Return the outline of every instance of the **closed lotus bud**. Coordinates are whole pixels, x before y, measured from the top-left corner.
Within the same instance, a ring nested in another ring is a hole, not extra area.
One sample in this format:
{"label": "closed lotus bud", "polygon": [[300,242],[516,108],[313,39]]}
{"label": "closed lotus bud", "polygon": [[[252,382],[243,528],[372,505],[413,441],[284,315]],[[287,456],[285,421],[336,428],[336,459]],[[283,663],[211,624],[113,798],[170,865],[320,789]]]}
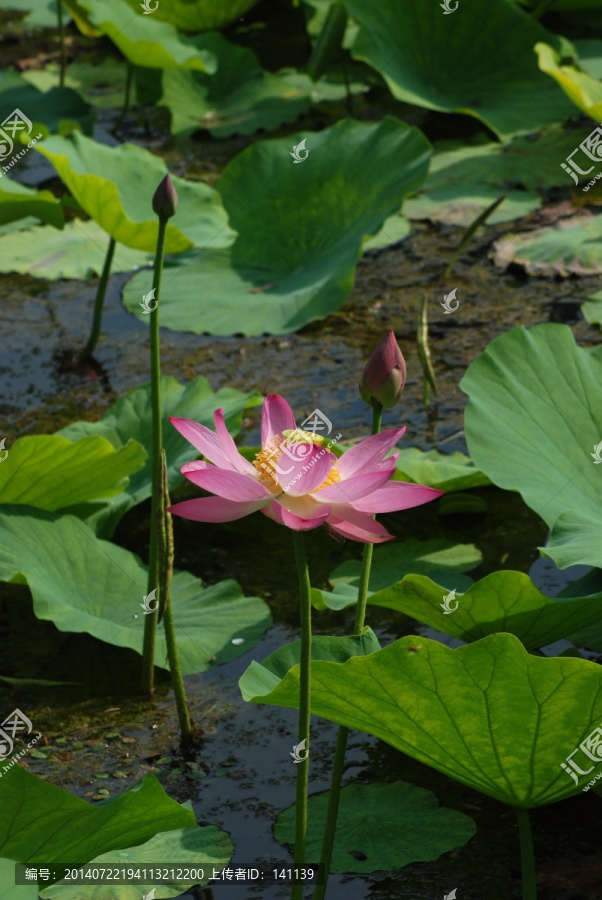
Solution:
{"label": "closed lotus bud", "polygon": [[405,361],[396,340],[394,332],[390,330],[371,354],[364,369],[359,387],[361,397],[364,401],[372,406],[380,405],[389,408],[399,403],[406,379],[406,368]]}
{"label": "closed lotus bud", "polygon": [[152,207],[154,212],[162,219],[169,219],[175,214],[178,204],[178,195],[168,173],[161,182],[155,192],[152,201]]}

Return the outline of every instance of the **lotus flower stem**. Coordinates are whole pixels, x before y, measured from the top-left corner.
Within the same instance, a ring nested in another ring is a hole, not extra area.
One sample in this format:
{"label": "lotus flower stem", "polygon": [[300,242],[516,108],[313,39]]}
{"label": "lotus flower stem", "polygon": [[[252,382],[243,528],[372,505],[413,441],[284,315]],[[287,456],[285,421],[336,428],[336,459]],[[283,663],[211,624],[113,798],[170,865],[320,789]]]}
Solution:
{"label": "lotus flower stem", "polygon": [[515,808],[518,826],[521,853],[523,896],[523,900],[537,900],[536,875],[536,870],[532,834],[528,809]]}
{"label": "lotus flower stem", "polygon": [[173,570],[174,551],[172,517],[168,510],[170,503],[165,449],[161,448],[161,482],[160,507],[158,511],[157,524],[159,543],[158,551],[159,567],[159,621],[163,620],[172,686],[176,702],[180,731],[181,744],[184,749],[189,748],[193,741],[193,734],[179,659],[173,613],[171,605],[170,587]]}
{"label": "lotus flower stem", "polygon": [[67,58],[65,40],[62,3],[61,0],[57,0],[57,13],[58,25],[61,49],[61,60],[60,79],[59,83],[60,87],[63,87],[65,82],[65,76],[67,64]]}
{"label": "lotus flower stem", "polygon": [[[324,867],[323,876],[324,883],[316,886],[313,896],[314,900],[324,900],[331,865],[334,843],[348,735],[348,728],[340,726],[338,730],[335,750],[321,855],[321,863]],[[364,546],[354,626],[354,635],[360,636],[364,627],[367,597],[374,544],[367,542]],[[377,434],[381,431],[383,407],[379,404],[373,405],[372,434]]]}
{"label": "lotus flower stem", "polygon": [[[294,868],[298,869],[304,866],[307,828],[307,797],[309,766],[310,691],[311,657],[312,634],[311,629],[311,588],[306,556],[303,532],[294,530],[293,535],[294,548],[299,581],[300,601],[301,636],[300,671],[300,696],[298,726],[298,743],[305,741],[305,757],[302,762],[297,763],[296,786],[296,815],[294,853]],[[303,884],[292,884],[291,900],[303,900]]]}
{"label": "lotus flower stem", "polygon": [[111,237],[109,242],[101,276],[98,284],[94,308],[92,328],[87,342],[80,355],[80,359],[85,359],[92,356],[100,335],[101,330],[104,301],[116,243],[115,239]]}
{"label": "lotus flower stem", "polygon": [[[153,282],[155,307],[150,316],[150,345],[152,432],[152,448],[151,452],[152,476],[151,525],[149,556],[148,583],[147,587],[149,592],[157,588],[159,571],[156,522],[160,506],[161,474],[162,424],[160,386],[160,347],[159,324],[159,305],[166,230],[168,217],[160,215],[156,250],[153,273]],[[151,695],[154,688],[154,659],[157,613],[145,614],[142,669],[142,689]]]}

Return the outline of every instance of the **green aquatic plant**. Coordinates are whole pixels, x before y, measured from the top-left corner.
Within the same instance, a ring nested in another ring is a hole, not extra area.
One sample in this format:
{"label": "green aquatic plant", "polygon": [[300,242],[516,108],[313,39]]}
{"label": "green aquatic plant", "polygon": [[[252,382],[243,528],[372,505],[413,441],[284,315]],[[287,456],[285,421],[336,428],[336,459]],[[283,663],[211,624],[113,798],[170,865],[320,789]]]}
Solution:
{"label": "green aquatic plant", "polygon": [[[214,241],[202,250],[179,256],[169,267],[169,280],[164,287],[161,324],[168,328],[196,333],[261,335],[288,333],[341,308],[353,286],[356,265],[366,237],[377,233],[391,214],[397,214],[404,197],[418,188],[426,177],[431,149],[421,132],[389,116],[377,124],[345,120],[320,132],[305,132],[283,139],[261,141],[245,149],[226,166],[216,186],[229,218],[229,225],[239,233],[231,247],[219,250]],[[140,297],[151,289],[151,274],[143,270],[124,287],[123,300],[128,311],[141,318]],[[291,149],[306,140],[307,159],[297,164],[291,159]]]}
{"label": "green aquatic plant", "polygon": [[[92,354],[100,333],[105,292],[113,254],[117,243],[150,253],[155,251],[159,233],[159,224],[153,216],[148,200],[159,181],[166,176],[164,163],[155,155],[130,143],[114,148],[107,147],[75,132],[69,137],[50,137],[36,147],[51,163],[78,204],[110,236],[103,271],[96,295],[92,330],[84,351],[87,356]],[[227,224],[227,219],[217,193],[205,185],[174,177],[173,184],[182,203],[176,222],[167,222],[164,228],[164,253],[179,253],[200,244],[212,242],[214,246],[227,246],[233,235]],[[140,308],[140,296],[136,300]]]}
{"label": "green aquatic plant", "polygon": [[[150,773],[124,793],[93,805],[70,793],[33,775],[19,765],[12,765],[0,778],[0,800],[4,813],[0,829],[0,899],[36,900],[38,893],[37,886],[14,888],[15,862],[41,868],[68,862],[73,868],[90,862],[107,865],[127,865],[133,853],[137,862],[160,863],[166,860],[186,866],[201,858],[219,865],[227,864],[232,856],[232,844],[227,834],[214,826],[197,827],[194,813],[188,804],[181,804],[168,797],[155,777]],[[82,890],[63,884],[53,885],[53,878],[40,881],[39,888],[45,885],[43,896],[49,900],[73,900]],[[124,897],[131,898],[130,888],[125,887]]]}
{"label": "green aquatic plant", "polygon": [[[583,659],[532,657],[512,634],[495,634],[454,650],[421,636],[407,636],[368,656],[352,656],[344,662],[327,660],[328,647],[324,644],[322,658],[311,661],[311,712],[321,717],[376,736],[410,756],[516,810],[521,834],[524,900],[536,898],[532,849],[527,810],[571,796],[580,788],[561,765],[602,719],[601,676],[599,666]],[[241,678],[240,685],[245,700],[296,708],[298,704],[299,665],[290,666],[291,652],[285,647],[260,664],[254,661]]]}

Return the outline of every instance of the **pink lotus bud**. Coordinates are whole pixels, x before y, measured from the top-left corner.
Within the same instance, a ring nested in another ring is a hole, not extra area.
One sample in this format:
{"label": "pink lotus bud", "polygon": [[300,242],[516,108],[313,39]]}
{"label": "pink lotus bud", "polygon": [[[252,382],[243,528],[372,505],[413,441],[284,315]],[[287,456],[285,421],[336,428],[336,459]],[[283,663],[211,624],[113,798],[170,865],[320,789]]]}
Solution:
{"label": "pink lotus bud", "polygon": [[168,173],[161,182],[155,192],[152,201],[152,207],[154,212],[161,219],[169,219],[175,214],[178,204],[178,195]]}
{"label": "pink lotus bud", "polygon": [[373,406],[379,405],[389,408],[399,403],[406,379],[406,368],[405,361],[396,340],[394,332],[390,330],[371,354],[364,369],[359,387],[360,395],[365,402]]}

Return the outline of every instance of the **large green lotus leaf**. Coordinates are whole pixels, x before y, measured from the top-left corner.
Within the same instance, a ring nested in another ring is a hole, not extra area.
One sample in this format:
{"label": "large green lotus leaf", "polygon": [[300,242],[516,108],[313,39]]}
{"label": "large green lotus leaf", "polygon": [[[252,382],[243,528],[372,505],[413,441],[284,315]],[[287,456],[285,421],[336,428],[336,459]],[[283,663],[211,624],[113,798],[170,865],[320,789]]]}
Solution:
{"label": "large green lotus leaf", "polygon": [[536,135],[519,136],[506,143],[495,143],[472,147],[463,147],[434,153],[428,177],[416,196],[409,198],[404,205],[404,212],[412,219],[428,218],[448,224],[467,226],[496,199],[505,194],[506,198],[487,220],[491,224],[507,221],[523,216],[541,205],[540,193],[551,186],[567,186],[572,183],[559,164],[576,147],[575,132],[567,133],[557,127]]}
{"label": "large green lotus leaf", "polygon": [[64,218],[61,204],[49,190],[37,191],[3,176],[0,172],[0,199],[0,226],[27,217],[34,217],[54,226],[60,229],[64,228]]}
{"label": "large green lotus leaf", "polygon": [[[599,499],[601,470],[591,457],[602,436],[602,347],[586,350],[578,347],[568,326],[545,323],[527,330],[521,327],[496,338],[468,369],[460,385],[470,398],[465,413],[466,436],[471,459],[499,487],[520,491],[524,500],[552,529],[552,541],[555,536],[554,524],[562,513],[571,513],[574,525],[582,521],[585,531],[583,540],[575,538],[562,552],[563,566],[579,562],[602,567],[602,550],[586,538],[588,524],[593,520],[602,527]],[[546,548],[546,554],[556,559],[555,553]]]}
{"label": "large green lotus leaf", "polygon": [[[476,825],[473,819],[456,810],[439,807],[437,797],[430,791],[402,781],[390,783],[348,784],[341,790],[338,820],[331,871],[366,873],[399,868],[414,862],[435,860],[443,854],[466,844],[476,834]],[[308,803],[308,833],[305,859],[309,862],[320,857],[329,793],[310,796]],[[294,845],[295,833],[295,804],[279,814],[274,830],[278,842]],[[350,849],[364,855],[359,858],[351,854]]]}
{"label": "large green lotus leaf", "polygon": [[[172,416],[192,419],[214,429],[213,414],[216,409],[223,408],[227,427],[234,436],[241,427],[243,410],[256,406],[261,402],[261,395],[255,392],[246,393],[230,388],[222,388],[214,393],[205,377],[199,376],[184,386],[170,376],[161,376],[161,389],[163,416],[162,432],[168,467],[169,489],[173,490],[185,480],[179,472],[183,464],[197,458],[198,454],[194,447],[182,437],[169,421]],[[152,414],[150,400],[150,384],[146,383],[131,390],[116,402],[98,422],[76,421],[56,433],[72,441],[78,441],[89,435],[101,436],[109,441],[117,451],[132,438],[150,451],[152,440]],[[151,496],[152,482],[150,455],[144,466],[132,476],[123,493],[102,504],[90,504],[87,509],[72,509],[94,527],[99,536],[110,537],[117,523],[127,510]]]}
{"label": "large green lotus leaf", "polygon": [[[108,236],[94,220],[83,221],[77,218],[66,224],[62,232],[46,226],[33,225],[26,229],[13,230],[0,235],[0,272],[17,272],[46,280],[71,279],[85,280],[102,272],[109,241]],[[113,271],[129,272],[152,261],[152,255],[117,243],[113,259]]]}
{"label": "large green lotus leaf", "polygon": [[[198,46],[194,40],[178,33],[172,20],[164,21],[153,15],[144,15],[139,7],[136,11],[123,0],[63,0],[65,6],[73,16],[79,28],[89,35],[91,29],[107,35],[132,64],[151,68],[164,69],[181,67],[207,72],[215,72],[215,62],[212,56]],[[152,0],[151,7],[157,1]]]}
{"label": "large green lotus leaf", "polygon": [[94,866],[128,868],[146,864],[150,867],[168,862],[170,867],[203,868],[206,874],[204,879],[191,881],[132,883],[128,885],[72,885],[56,884],[40,893],[44,900],[141,900],[141,889],[156,887],[153,896],[156,900],[181,896],[182,891],[195,885],[206,884],[212,875],[214,866],[221,870],[232,859],[233,847],[229,835],[214,825],[166,831],[156,835],[143,845],[109,852],[90,860],[89,864]]}
{"label": "large green lotus leaf", "polygon": [[[100,108],[122,108],[125,97],[125,86],[127,79],[127,62],[111,57],[107,57],[97,63],[85,62],[81,59],[67,67],[65,73],[65,86],[76,90],[90,105]],[[42,69],[29,69],[23,75],[24,79],[44,91],[57,84],[60,73],[60,66],[55,63],[50,63]]]}
{"label": "large green lotus leaf", "polygon": [[[453,650],[439,643],[419,636],[407,636],[371,655],[352,657],[344,663],[317,661],[311,664],[312,694],[311,713],[342,725],[372,734],[407,754],[455,779],[496,799],[519,808],[530,808],[564,799],[580,789],[559,765],[602,722],[602,672],[599,666],[583,659],[538,657],[530,655],[514,635],[497,634]],[[254,661],[239,681],[244,700],[297,708],[299,693],[299,665],[293,667],[280,680]]]}
{"label": "large green lotus leaf", "polygon": [[92,805],[72,794],[33,775],[17,763],[0,780],[0,798],[3,814],[0,824],[0,852],[5,858],[39,867],[54,863],[85,864],[99,854],[144,843],[160,831],[195,827],[194,813],[167,796],[154,775],[148,774],[132,788],[116,797]]}
{"label": "large green lotus leaf", "polygon": [[105,437],[95,436],[85,437],[76,444],[66,438],[55,434],[26,436],[19,439],[14,443],[0,468],[0,502],[21,504],[47,510],[57,510],[88,501],[120,494],[128,484],[128,476],[142,469],[147,459],[147,452],[136,440],[130,440],[117,450]]}
{"label": "large green lotus leaf", "polygon": [[442,632],[467,642],[474,641],[491,633],[508,632],[518,637],[527,649],[535,649],[561,639],[602,619],[602,593],[568,600],[557,600],[547,597],[538,590],[525,573],[506,570],[492,573],[471,586],[449,603],[454,612],[446,615],[441,607],[445,593],[444,586],[422,575],[409,574],[401,582],[371,596],[371,602],[396,609]]}
{"label": "large green lotus leaf", "polygon": [[505,267],[514,262],[523,266],[528,274],[545,277],[599,274],[602,270],[602,216],[593,217],[587,214],[557,221],[554,226],[541,228],[522,234],[508,234],[498,240],[494,245],[494,261],[497,266]]}
{"label": "large green lotus leaf", "polygon": [[[153,16],[159,20],[166,20],[173,24],[182,31],[191,33],[221,28],[233,22],[254,6],[259,0],[161,0]],[[137,14],[136,4],[140,0],[127,0],[127,2]],[[155,6],[155,0],[150,0],[150,7]]]}
{"label": "large green lotus leaf", "polygon": [[[68,138],[55,136],[47,139],[39,147],[39,152],[48,158],[71,193],[89,216],[117,241],[133,248],[154,253],[158,230],[158,220],[152,210],[151,202],[154,192],[166,174],[165,164],[159,156],[133,144],[123,144],[117,147],[108,147],[75,132]],[[192,182],[173,176],[172,181],[179,197],[179,207],[166,229],[166,253],[177,253],[195,246],[211,243],[213,247],[223,247],[231,243],[233,235],[227,224],[227,217],[216,192],[201,182]]]}
{"label": "large green lotus leaf", "polygon": [[[451,23],[438,4],[422,0],[412,3],[402,3],[397,0],[346,0],[349,13],[359,21],[361,26],[353,48],[353,55],[368,62],[382,74],[396,99],[443,112],[462,112],[479,118],[500,137],[518,132],[529,133],[540,127],[561,122],[573,113],[573,108],[557,86],[539,71],[533,47],[537,41],[555,42],[555,38],[528,15],[505,0],[464,0],[461,15],[455,15]],[[453,60],[461,60],[461,64],[449,64]]]}
{"label": "large green lotus leaf", "polygon": [[[473,584],[472,579],[462,574],[482,563],[482,554],[473,544],[458,544],[442,539],[433,539],[424,542],[411,539],[400,543],[388,544],[375,547],[370,575],[368,603],[405,611],[396,603],[393,595],[393,603],[382,602],[384,590],[411,573],[419,573],[431,576],[448,589],[466,590]],[[339,610],[356,603],[362,565],[360,560],[349,560],[336,567],[328,578],[334,589],[332,593],[312,588],[312,604],[319,609],[329,608]]]}
{"label": "large green lotus leaf", "polygon": [[[318,133],[306,133],[253,144],[228,164],[217,185],[232,225],[239,233],[234,245],[226,250],[207,249],[191,258],[179,257],[167,271],[161,296],[160,319],[163,326],[196,333],[260,335],[289,333],[340,308],[353,287],[355,266],[364,236],[376,234],[387,216],[398,211],[404,196],[418,187],[425,176],[430,152],[426,139],[415,129],[389,117],[374,125],[346,120]],[[140,297],[149,290],[151,273],[145,272],[130,281],[124,289],[124,302],[129,311],[141,315]],[[308,155],[301,164],[291,160],[292,148],[304,141]]]}
{"label": "large green lotus leaf", "polygon": [[491,481],[484,473],[480,472],[471,459],[463,453],[457,452],[449,454],[444,454],[434,449],[425,451],[412,447],[401,450],[393,480],[400,480],[422,484],[448,492],[457,491],[462,491],[472,488],[490,485]]}
{"label": "large green lotus leaf", "polygon": [[[86,632],[105,642],[142,652],[144,624],[143,599],[147,592],[147,568],[136,555],[107,541],[101,540],[78,518],[19,506],[1,506],[0,581],[29,583],[36,615],[41,620],[51,620],[60,631],[76,633]],[[200,580],[184,570],[174,575],[171,592],[181,666],[185,675],[211,668],[213,656],[218,663],[232,659],[246,651],[261,638],[271,621],[268,608],[260,598],[244,597],[237,583],[229,579],[204,589]],[[168,669],[167,652],[163,629],[158,629],[154,664]],[[242,644],[231,643],[236,638],[243,638]]]}
{"label": "large green lotus leaf", "polygon": [[535,47],[540,69],[553,78],[566,95],[573,103],[594,120],[599,121],[602,117],[602,85],[598,79],[572,65],[560,65],[560,55],[546,43],[537,43]]}
{"label": "large green lotus leaf", "polygon": [[[6,70],[0,73],[0,101],[2,108],[7,113],[2,118],[8,117],[15,108],[21,110],[34,125],[30,139],[37,137],[36,123],[42,123],[51,131],[56,131],[62,122],[77,122],[86,134],[92,134],[93,119],[84,100],[71,88],[54,86],[44,94],[14,71]],[[15,143],[15,150],[23,150],[23,145]]]}

